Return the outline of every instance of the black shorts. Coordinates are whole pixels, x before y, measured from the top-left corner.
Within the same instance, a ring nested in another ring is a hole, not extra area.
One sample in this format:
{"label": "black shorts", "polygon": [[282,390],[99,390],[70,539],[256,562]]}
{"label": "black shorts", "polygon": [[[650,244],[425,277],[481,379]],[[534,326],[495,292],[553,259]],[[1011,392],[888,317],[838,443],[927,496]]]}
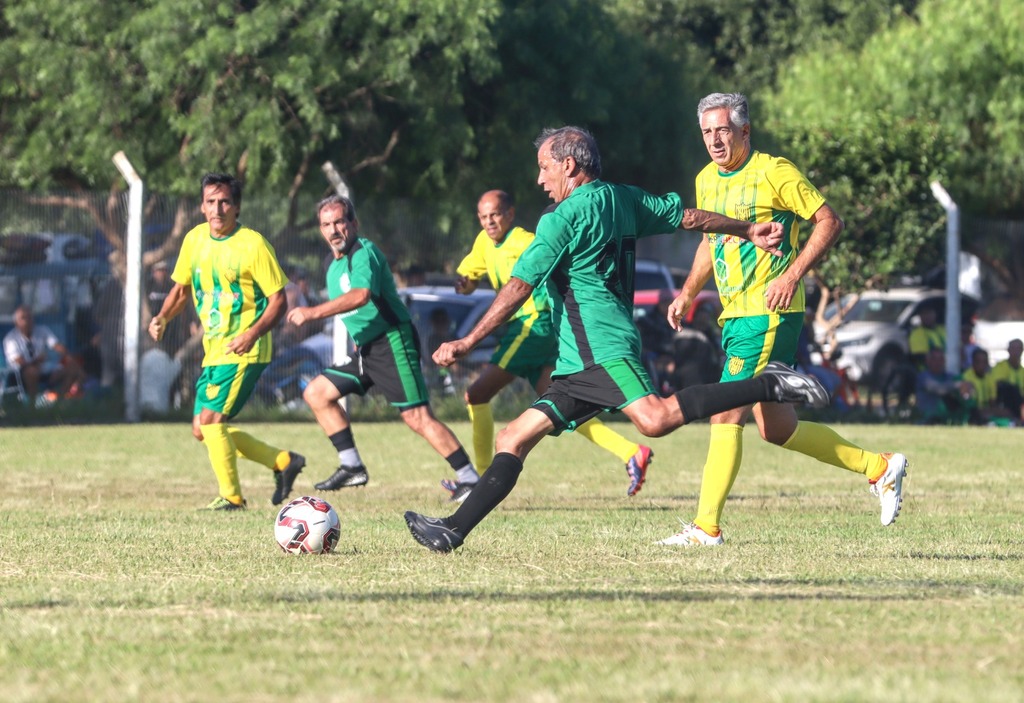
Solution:
{"label": "black shorts", "polygon": [[648,375],[638,360],[625,358],[596,365],[574,374],[555,377],[546,392],[531,406],[547,415],[555,427],[550,434],[557,435],[566,430],[572,430],[604,411],[618,410],[645,396],[655,393]]}
{"label": "black shorts", "polygon": [[429,404],[429,395],[420,366],[419,339],[414,327],[409,323],[400,325],[374,340],[360,347],[353,358],[345,365],[328,367],[322,373],[339,391],[344,396],[353,393],[362,396],[374,385],[379,387],[389,404],[401,410]]}

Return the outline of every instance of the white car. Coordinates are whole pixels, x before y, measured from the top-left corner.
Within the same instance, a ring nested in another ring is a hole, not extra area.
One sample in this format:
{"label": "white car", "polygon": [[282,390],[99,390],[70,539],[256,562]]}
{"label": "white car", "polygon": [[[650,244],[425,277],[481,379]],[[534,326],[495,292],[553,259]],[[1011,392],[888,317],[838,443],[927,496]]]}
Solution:
{"label": "white car", "polygon": [[[935,307],[940,323],[945,319],[945,291],[940,289],[920,288],[893,288],[886,291],[865,291],[850,310],[844,315],[843,322],[834,329],[834,341],[841,353],[837,362],[839,367],[846,369],[850,380],[867,384],[878,391],[888,379],[893,370],[908,358],[908,339],[910,330],[919,323],[919,313],[925,307]],[[962,294],[961,320],[970,320],[979,303],[972,298]],[[825,312],[825,317],[830,320],[836,313],[836,307],[833,303]],[[823,335],[820,328],[816,332],[820,340]],[[832,339],[825,339],[827,349]]]}

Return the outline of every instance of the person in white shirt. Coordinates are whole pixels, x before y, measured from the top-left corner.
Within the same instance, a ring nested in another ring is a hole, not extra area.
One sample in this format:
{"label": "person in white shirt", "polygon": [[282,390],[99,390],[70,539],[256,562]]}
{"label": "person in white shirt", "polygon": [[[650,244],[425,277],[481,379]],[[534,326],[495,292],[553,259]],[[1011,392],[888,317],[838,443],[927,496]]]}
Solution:
{"label": "person in white shirt", "polygon": [[[2,340],[7,366],[20,372],[23,385],[30,400],[34,400],[42,386],[52,389],[62,396],[67,395],[84,381],[84,373],[82,367],[69,353],[66,347],[57,338],[50,329],[43,325],[35,325],[31,309],[23,304],[14,311],[14,328]],[[49,359],[48,350],[56,352],[60,357],[60,363],[55,363]]]}

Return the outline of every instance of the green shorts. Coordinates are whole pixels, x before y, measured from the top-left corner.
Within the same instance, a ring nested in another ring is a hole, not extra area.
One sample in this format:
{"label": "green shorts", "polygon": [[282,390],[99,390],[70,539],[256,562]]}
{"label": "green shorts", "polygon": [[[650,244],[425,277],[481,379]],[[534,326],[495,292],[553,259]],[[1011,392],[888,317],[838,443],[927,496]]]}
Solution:
{"label": "green shorts", "polygon": [[196,384],[196,396],[193,413],[197,415],[205,408],[222,414],[227,418],[232,418],[241,411],[254,389],[261,374],[268,365],[267,363],[241,363],[207,366],[203,367]]}
{"label": "green shorts", "polygon": [[723,327],[722,344],[726,359],[721,377],[722,382],[750,379],[759,374],[770,361],[780,361],[791,366],[795,363],[797,346],[804,319],[804,312],[788,313],[732,318],[726,319]]}
{"label": "green shorts", "polygon": [[429,404],[428,390],[420,367],[419,338],[415,328],[409,323],[401,323],[383,335],[361,346],[351,360],[344,365],[327,367],[321,374],[337,388],[342,397],[352,393],[363,396],[372,386],[377,386],[391,406],[401,410]]}
{"label": "green shorts", "polygon": [[604,411],[618,410],[645,396],[656,394],[648,375],[639,360],[624,358],[592,366],[580,372],[564,376],[554,377],[548,390],[531,406],[545,414],[555,426],[550,434],[557,435],[566,430],[572,430]]}
{"label": "green shorts", "polygon": [[490,359],[490,363],[514,375],[527,380],[535,386],[544,367],[554,367],[557,357],[557,338],[554,332],[549,313],[542,314],[509,321],[507,331]]}

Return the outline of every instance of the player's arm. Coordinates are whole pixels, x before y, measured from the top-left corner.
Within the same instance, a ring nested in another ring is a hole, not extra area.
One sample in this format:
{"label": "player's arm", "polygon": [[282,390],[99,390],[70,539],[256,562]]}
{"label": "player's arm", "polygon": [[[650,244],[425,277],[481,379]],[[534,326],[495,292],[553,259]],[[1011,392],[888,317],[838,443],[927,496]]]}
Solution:
{"label": "player's arm", "polygon": [[768,311],[788,308],[802,278],[825,254],[834,244],[844,227],[844,223],[834,210],[827,204],[822,204],[810,219],[813,227],[810,236],[798,255],[785,271],[768,285],[765,292],[765,300]]}
{"label": "player's arm", "polygon": [[267,305],[262,315],[251,327],[238,335],[228,343],[226,349],[236,354],[244,354],[250,351],[258,340],[276,326],[284,315],[287,309],[287,300],[285,291],[282,289],[267,297]]}
{"label": "player's arm", "polygon": [[310,307],[298,307],[289,311],[287,315],[287,321],[301,327],[306,321],[318,320],[357,309],[367,304],[372,296],[369,288],[354,288],[346,293],[332,300]]}
{"label": "player's arm", "polygon": [[432,356],[434,363],[443,366],[449,366],[464,356],[492,332],[509,319],[513,313],[521,307],[533,292],[534,287],[521,279],[512,277],[501,289],[494,301],[472,331],[465,338],[441,344]]}
{"label": "player's arm", "polygon": [[683,285],[678,296],[670,303],[666,315],[669,324],[676,332],[682,329],[681,321],[692,304],[699,291],[703,289],[712,276],[712,258],[707,237],[702,237],[702,241],[698,247],[688,276]]}
{"label": "player's arm", "polygon": [[457,277],[455,284],[455,291],[460,294],[468,295],[477,289],[480,280],[487,272],[487,264],[481,235],[478,235],[471,250],[460,263],[456,270]]}
{"label": "player's arm", "polygon": [[784,236],[784,229],[782,223],[774,222],[753,223],[738,220],[713,212],[692,208],[686,208],[679,226],[687,230],[734,235],[747,240],[775,256],[783,256],[778,247]]}
{"label": "player's arm", "polygon": [[167,323],[181,312],[189,298],[190,288],[175,282],[163,303],[160,312],[151,319],[148,330],[151,337],[154,341],[160,341],[167,327]]}

